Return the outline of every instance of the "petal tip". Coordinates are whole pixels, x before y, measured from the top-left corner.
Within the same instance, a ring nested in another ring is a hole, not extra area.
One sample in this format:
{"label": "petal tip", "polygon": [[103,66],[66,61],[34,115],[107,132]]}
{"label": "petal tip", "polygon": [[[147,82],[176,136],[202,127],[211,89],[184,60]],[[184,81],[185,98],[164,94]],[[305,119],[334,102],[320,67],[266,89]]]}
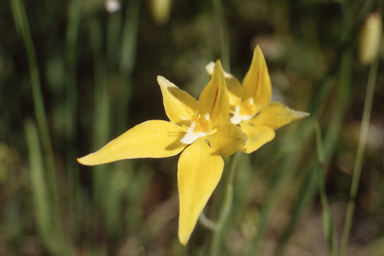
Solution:
{"label": "petal tip", "polygon": [[85,157],[81,157],[76,159],[78,163],[84,165],[89,165],[87,166],[92,165],[87,161],[86,160],[87,156],[83,156]]}
{"label": "petal tip", "polygon": [[264,55],[259,45],[260,44],[257,44],[254,50],[254,55],[259,54],[261,54],[264,58]]}
{"label": "petal tip", "polygon": [[307,112],[295,111],[296,112],[295,114],[298,120],[299,119],[304,118],[310,116],[310,113]]}
{"label": "petal tip", "polygon": [[183,234],[184,233],[179,231],[179,234],[178,235],[180,244],[183,244],[181,245],[186,246],[189,240],[190,236],[191,235]]}
{"label": "petal tip", "polygon": [[165,82],[167,80],[162,76],[158,75],[157,78],[158,83],[160,84]]}

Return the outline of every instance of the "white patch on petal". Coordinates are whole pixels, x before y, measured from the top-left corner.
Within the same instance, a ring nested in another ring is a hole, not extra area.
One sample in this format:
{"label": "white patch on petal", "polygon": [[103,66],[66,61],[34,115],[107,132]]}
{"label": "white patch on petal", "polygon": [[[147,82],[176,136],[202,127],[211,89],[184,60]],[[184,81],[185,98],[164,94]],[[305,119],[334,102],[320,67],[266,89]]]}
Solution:
{"label": "white patch on petal", "polygon": [[208,134],[210,132],[197,132],[192,130],[188,130],[188,131],[185,135],[180,141],[185,144],[191,144],[199,138]]}
{"label": "white patch on petal", "polygon": [[[190,127],[189,127],[187,132],[183,138],[180,141],[185,144],[190,144],[197,140],[197,139],[206,135],[211,131],[204,131],[206,132],[200,131],[195,131],[196,127],[196,123],[194,122],[192,122]],[[207,120],[211,119],[208,113],[203,117]]]}
{"label": "white patch on petal", "polygon": [[243,121],[246,121],[252,118],[255,115],[240,115],[240,109],[241,109],[240,105],[238,105],[235,107],[235,111],[231,119],[230,118],[231,123],[235,124],[235,125],[239,124]]}

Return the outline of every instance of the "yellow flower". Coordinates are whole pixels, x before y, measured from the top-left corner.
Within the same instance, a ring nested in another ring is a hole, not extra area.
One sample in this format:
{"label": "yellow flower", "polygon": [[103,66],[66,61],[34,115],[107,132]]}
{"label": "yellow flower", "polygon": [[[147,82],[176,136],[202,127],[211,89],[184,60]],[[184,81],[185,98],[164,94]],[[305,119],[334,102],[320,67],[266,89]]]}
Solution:
{"label": "yellow flower", "polygon": [[183,151],[178,162],[178,185],[180,206],[179,223],[179,239],[181,244],[186,245],[195,226],[200,214],[218,183],[221,177],[224,165],[222,156],[228,156],[238,151],[246,144],[247,136],[235,125],[229,121],[229,106],[228,93],[221,63],[217,61],[210,81],[202,92],[198,101],[187,93],[170,82],[163,77],[158,76],[158,82],[162,91],[164,107],[170,122],[157,120],[147,121],[132,128],[96,152],[78,159],[79,163],[86,165],[97,165],[124,159],[143,158],[156,158],[173,156]]}
{"label": "yellow flower", "polygon": [[[248,135],[248,140],[242,151],[246,153],[250,153],[256,150],[260,147],[274,138],[275,134],[275,130],[297,119],[306,117],[310,114],[293,110],[277,102],[270,103],[272,92],[271,84],[265,59],[258,45],[255,49],[251,65],[242,83],[242,84],[231,74],[224,72],[229,92],[229,97],[231,118],[231,122],[239,125],[243,132]],[[206,66],[207,73],[212,75],[215,64],[212,62]]]}

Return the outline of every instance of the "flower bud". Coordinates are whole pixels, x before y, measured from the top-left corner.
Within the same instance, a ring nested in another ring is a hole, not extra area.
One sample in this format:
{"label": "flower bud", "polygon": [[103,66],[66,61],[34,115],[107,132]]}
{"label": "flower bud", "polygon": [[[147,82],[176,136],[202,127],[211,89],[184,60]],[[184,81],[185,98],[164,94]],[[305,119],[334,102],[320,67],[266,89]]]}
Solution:
{"label": "flower bud", "polygon": [[116,0],[107,0],[105,3],[105,7],[108,12],[111,13],[115,12],[119,10],[120,10],[121,4]]}
{"label": "flower bud", "polygon": [[377,55],[378,53],[381,36],[382,26],[382,22],[380,14],[376,11],[371,13],[366,17],[362,27],[360,36],[359,53],[359,57],[360,61],[363,65],[367,65],[371,63]]}
{"label": "flower bud", "polygon": [[151,6],[153,17],[156,23],[160,25],[167,23],[167,22],[169,19],[171,7],[172,0],[151,0]]}

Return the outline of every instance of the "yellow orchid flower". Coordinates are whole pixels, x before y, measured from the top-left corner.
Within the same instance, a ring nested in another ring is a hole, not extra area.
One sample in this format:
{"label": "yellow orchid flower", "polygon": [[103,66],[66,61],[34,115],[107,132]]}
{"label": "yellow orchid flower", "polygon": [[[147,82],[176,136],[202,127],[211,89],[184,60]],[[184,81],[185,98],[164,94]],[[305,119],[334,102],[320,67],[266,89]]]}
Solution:
{"label": "yellow orchid flower", "polygon": [[[306,117],[310,114],[303,112],[293,110],[280,103],[276,102],[270,103],[272,92],[271,83],[266,63],[262,52],[258,45],[255,49],[251,65],[246,75],[243,80],[242,84],[231,74],[224,72],[229,93],[229,97],[231,118],[231,122],[239,125],[243,132],[248,135],[248,140],[242,151],[246,153],[251,153],[259,148],[266,143],[272,140],[275,136],[275,130],[295,120]],[[212,62],[206,66],[207,73],[212,75],[216,63]]]}
{"label": "yellow orchid flower", "polygon": [[235,125],[229,121],[229,106],[228,93],[221,62],[217,61],[213,70],[212,78],[202,92],[198,101],[187,93],[176,86],[163,77],[158,76],[157,80],[161,88],[165,110],[170,122],[157,120],[147,121],[132,128],[96,152],[78,159],[78,162],[84,165],[97,165],[124,159],[143,158],[157,158],[173,156],[183,151],[178,162],[178,184],[180,208],[179,221],[179,230],[178,234],[180,243],[186,245],[195,226],[200,214],[217,185],[221,177],[224,165],[224,161],[221,156],[228,156],[238,151],[246,144],[247,136]]}

